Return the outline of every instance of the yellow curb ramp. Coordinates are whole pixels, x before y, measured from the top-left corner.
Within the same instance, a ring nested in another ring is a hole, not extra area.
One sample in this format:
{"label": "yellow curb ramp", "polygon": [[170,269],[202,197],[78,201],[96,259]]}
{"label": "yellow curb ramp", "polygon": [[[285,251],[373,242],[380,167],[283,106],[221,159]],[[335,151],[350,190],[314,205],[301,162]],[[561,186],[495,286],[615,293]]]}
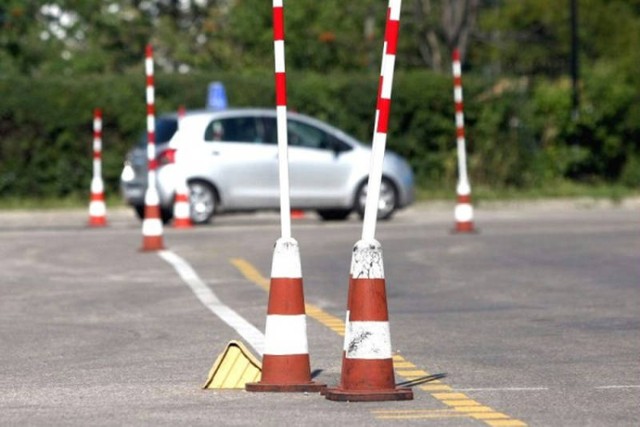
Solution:
{"label": "yellow curb ramp", "polygon": [[261,376],[261,363],[247,348],[242,342],[232,340],[227,345],[223,352],[217,358],[209,372],[207,380],[202,389],[244,389],[246,383],[259,381]]}

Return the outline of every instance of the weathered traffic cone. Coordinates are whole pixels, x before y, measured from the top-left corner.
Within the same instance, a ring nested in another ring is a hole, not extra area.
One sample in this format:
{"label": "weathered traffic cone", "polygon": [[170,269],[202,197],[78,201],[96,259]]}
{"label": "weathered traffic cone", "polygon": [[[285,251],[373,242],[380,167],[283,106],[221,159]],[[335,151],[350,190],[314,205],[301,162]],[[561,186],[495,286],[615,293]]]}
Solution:
{"label": "weathered traffic cone", "polygon": [[91,193],[89,207],[89,218],[88,225],[92,227],[102,227],[107,225],[106,216],[106,207],[104,193],[104,183],[102,177],[102,135],[102,113],[100,109],[95,109],[93,123],[93,174],[90,189]]}
{"label": "weathered traffic cone", "polygon": [[263,356],[261,378],[259,382],[246,384],[246,391],[263,392],[318,392],[327,386],[312,381],[306,329],[306,319],[299,249],[296,239],[282,237],[277,240],[274,251],[265,332],[265,348]]}
{"label": "weathered traffic cone", "polygon": [[375,240],[360,240],[354,247],[352,263],[352,277],[350,286],[349,317],[345,330],[345,345],[340,384],[334,388],[328,388],[324,394],[327,399],[337,401],[372,401],[409,400],[413,399],[413,391],[409,388],[396,387],[394,377],[390,335],[381,244]]}

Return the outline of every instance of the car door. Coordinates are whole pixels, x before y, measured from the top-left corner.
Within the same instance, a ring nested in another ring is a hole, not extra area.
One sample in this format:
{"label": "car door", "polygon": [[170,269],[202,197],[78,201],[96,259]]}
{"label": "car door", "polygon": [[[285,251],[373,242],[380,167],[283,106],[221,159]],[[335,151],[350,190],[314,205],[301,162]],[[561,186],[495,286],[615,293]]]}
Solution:
{"label": "car door", "polygon": [[210,175],[218,187],[226,208],[261,208],[278,206],[278,178],[276,165],[277,153],[277,146],[264,143],[264,136],[262,130],[262,124],[259,118],[251,115],[232,117],[224,117],[212,120],[205,131],[205,143],[212,158]]}
{"label": "car door", "polygon": [[[350,199],[349,177],[352,169],[351,164],[352,158],[349,145],[336,139],[336,137],[320,128],[299,120],[288,118],[288,148],[291,205],[298,207],[333,207],[343,205],[345,200]],[[265,129],[275,129],[275,118],[266,118]],[[272,132],[267,132],[272,140],[276,139]]]}

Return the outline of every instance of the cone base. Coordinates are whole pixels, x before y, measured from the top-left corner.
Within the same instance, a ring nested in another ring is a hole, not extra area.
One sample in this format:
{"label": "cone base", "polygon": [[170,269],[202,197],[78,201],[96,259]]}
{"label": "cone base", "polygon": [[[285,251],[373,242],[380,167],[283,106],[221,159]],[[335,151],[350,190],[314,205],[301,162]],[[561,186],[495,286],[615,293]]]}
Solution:
{"label": "cone base", "polygon": [[178,219],[173,221],[173,228],[185,229],[186,228],[192,228],[193,226],[192,222],[188,219]]}
{"label": "cone base", "polygon": [[409,388],[400,388],[384,390],[352,390],[344,389],[337,387],[339,388],[327,388],[323,393],[326,399],[333,401],[338,401],[345,402],[349,401],[354,402],[390,401],[413,400],[413,391]]}
{"label": "cone base", "polygon": [[465,233],[477,233],[477,231],[474,226],[474,222],[458,222],[455,224],[455,228],[450,231],[454,234]]}
{"label": "cone base", "polygon": [[86,224],[90,227],[102,227],[107,226],[107,222],[105,217],[90,217],[88,223]]}
{"label": "cone base", "polygon": [[258,382],[256,383],[247,383],[245,386],[246,391],[253,392],[323,392],[327,386],[323,384],[313,382],[298,384],[273,384]]}
{"label": "cone base", "polygon": [[143,236],[143,244],[140,250],[144,252],[149,251],[154,251],[161,250],[165,249],[162,236]]}

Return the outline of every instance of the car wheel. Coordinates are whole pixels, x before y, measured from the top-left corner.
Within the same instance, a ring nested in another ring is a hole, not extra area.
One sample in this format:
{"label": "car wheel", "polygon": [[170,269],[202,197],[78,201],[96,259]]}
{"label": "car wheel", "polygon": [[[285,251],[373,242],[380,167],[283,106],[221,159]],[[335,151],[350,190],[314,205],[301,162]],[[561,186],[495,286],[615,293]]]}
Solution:
{"label": "car wheel", "polygon": [[189,199],[190,203],[190,212],[192,221],[196,224],[204,224],[209,222],[213,216],[215,212],[217,204],[217,199],[215,191],[212,186],[207,183],[200,181],[192,181],[188,183],[190,195]]}
{"label": "car wheel", "polygon": [[346,209],[323,209],[317,211],[322,220],[329,221],[335,221],[344,220],[348,217],[352,210]]}
{"label": "car wheel", "polygon": [[[173,216],[173,212],[169,209],[162,209],[161,207],[161,213],[160,211],[161,219],[163,224],[167,224],[172,218]],[[136,215],[140,220],[144,220],[145,210],[145,206],[143,205],[135,205],[134,208]]]}
{"label": "car wheel", "polygon": [[[386,220],[391,218],[398,206],[398,202],[397,191],[393,183],[388,178],[382,178],[378,206],[377,218],[381,220]],[[364,216],[367,194],[367,182],[365,181],[357,190],[355,201],[355,208],[362,220]]]}

